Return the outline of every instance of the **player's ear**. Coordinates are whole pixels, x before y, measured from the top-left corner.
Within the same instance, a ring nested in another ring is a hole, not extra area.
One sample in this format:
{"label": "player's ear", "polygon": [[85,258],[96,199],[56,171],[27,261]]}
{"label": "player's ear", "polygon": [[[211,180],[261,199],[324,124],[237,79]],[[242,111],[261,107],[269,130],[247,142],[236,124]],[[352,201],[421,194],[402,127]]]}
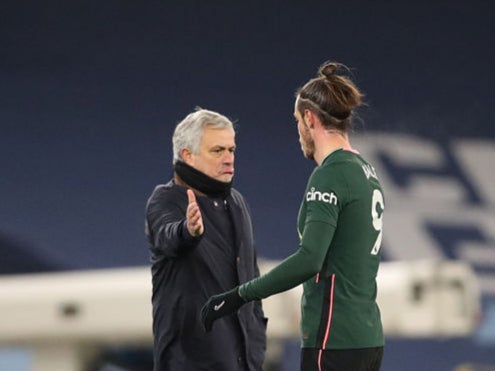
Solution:
{"label": "player's ear", "polygon": [[314,128],[317,117],[316,116],[311,110],[307,109],[305,109],[304,114],[304,119],[307,124],[308,127],[312,129]]}

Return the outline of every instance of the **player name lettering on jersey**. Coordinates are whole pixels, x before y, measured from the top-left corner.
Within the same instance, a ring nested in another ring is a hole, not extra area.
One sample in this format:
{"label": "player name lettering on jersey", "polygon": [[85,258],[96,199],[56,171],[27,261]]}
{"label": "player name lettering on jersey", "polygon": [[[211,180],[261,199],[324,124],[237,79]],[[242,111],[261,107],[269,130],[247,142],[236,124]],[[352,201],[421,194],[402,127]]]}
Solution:
{"label": "player name lettering on jersey", "polygon": [[376,174],[376,172],[373,166],[372,166],[368,164],[364,164],[366,165],[362,165],[362,168],[368,180],[371,176],[372,177],[378,180],[378,178]]}
{"label": "player name lettering on jersey", "polygon": [[306,197],[306,201],[320,201],[331,204],[336,205],[338,200],[336,195],[332,192],[331,193],[325,192],[316,191],[314,187],[312,187],[310,191],[307,193]]}

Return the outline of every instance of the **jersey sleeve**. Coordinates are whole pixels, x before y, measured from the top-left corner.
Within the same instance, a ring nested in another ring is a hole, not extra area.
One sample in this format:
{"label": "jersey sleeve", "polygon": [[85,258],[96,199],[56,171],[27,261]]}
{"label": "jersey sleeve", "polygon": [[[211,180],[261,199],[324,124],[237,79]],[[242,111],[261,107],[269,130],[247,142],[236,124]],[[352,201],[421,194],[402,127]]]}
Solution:
{"label": "jersey sleeve", "polygon": [[240,286],[239,293],[243,299],[247,301],[263,299],[270,296],[290,289],[304,282],[313,276],[321,270],[328,248],[335,232],[335,228],[320,222],[313,222],[308,224],[302,237],[299,249],[292,255],[287,258],[269,272]]}
{"label": "jersey sleeve", "polygon": [[310,177],[304,198],[302,207],[305,211],[305,217],[303,223],[299,227],[301,239],[299,249],[292,255],[287,258],[269,272],[259,278],[246,283],[239,288],[240,295],[246,300],[262,299],[280,292],[288,290],[306,281],[318,273],[322,269],[325,259],[336,229],[338,217],[347,192],[345,183],[338,169],[326,167],[317,169]]}
{"label": "jersey sleeve", "polygon": [[321,168],[314,172],[309,180],[304,200],[306,211],[305,224],[313,222],[319,222],[328,224],[336,227],[339,214],[347,196],[347,190],[346,183],[338,167],[334,165],[333,167]]}

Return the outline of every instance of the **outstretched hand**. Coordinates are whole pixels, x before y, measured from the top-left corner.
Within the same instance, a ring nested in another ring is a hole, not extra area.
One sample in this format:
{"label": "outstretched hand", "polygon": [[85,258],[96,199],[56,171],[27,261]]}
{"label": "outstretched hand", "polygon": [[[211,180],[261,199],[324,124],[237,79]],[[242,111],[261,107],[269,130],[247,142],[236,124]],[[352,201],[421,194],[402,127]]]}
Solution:
{"label": "outstretched hand", "polygon": [[186,212],[186,216],[187,222],[186,224],[189,234],[194,237],[198,237],[203,234],[204,230],[203,220],[202,219],[202,215],[198,205],[196,199],[194,192],[190,189],[187,190],[188,200],[188,206]]}
{"label": "outstretched hand", "polygon": [[217,319],[235,312],[246,302],[238,293],[238,286],[232,290],[210,297],[201,310],[201,319],[204,329],[208,332],[211,330],[213,323]]}

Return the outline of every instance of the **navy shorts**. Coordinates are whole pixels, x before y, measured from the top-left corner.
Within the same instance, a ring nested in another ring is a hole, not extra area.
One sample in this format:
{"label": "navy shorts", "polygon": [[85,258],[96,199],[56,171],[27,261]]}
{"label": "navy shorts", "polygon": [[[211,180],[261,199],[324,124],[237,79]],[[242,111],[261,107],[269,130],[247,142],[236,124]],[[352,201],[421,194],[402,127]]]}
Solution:
{"label": "navy shorts", "polygon": [[322,350],[314,348],[302,348],[301,357],[301,371],[379,371],[383,357],[384,347],[376,347],[374,348],[351,349],[339,350]]}

